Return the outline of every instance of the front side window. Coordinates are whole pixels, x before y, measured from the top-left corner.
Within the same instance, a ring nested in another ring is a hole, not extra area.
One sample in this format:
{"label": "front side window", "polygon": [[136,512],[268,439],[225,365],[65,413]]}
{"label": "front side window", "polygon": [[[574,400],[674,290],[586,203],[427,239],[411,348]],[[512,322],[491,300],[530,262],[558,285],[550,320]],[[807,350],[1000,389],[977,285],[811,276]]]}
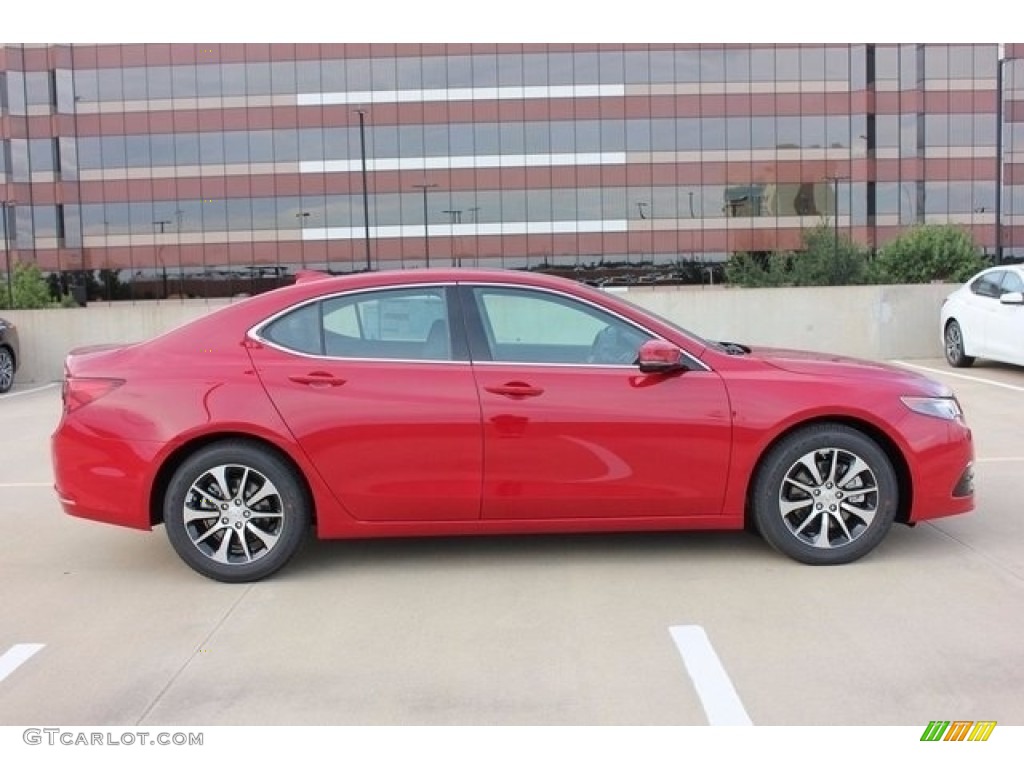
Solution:
{"label": "front side window", "polygon": [[640,346],[653,336],[621,319],[602,310],[571,298],[525,289],[481,287],[473,289],[476,306],[484,331],[491,361],[548,364],[633,365]]}
{"label": "front side window", "polygon": [[1001,284],[1000,295],[1011,292],[1024,292],[1024,281],[1018,273],[1014,271],[1007,271]]}

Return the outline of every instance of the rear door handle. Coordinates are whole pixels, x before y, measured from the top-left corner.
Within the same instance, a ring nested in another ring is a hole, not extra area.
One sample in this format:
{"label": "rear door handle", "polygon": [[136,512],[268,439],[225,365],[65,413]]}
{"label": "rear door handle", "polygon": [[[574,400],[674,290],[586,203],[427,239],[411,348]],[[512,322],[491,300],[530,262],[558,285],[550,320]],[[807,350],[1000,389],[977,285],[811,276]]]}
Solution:
{"label": "rear door handle", "polygon": [[523,382],[511,382],[501,385],[484,387],[486,391],[491,393],[513,398],[535,397],[540,395],[545,391],[541,388],[532,386]]}
{"label": "rear door handle", "polygon": [[296,383],[316,387],[335,387],[340,386],[346,383],[345,379],[339,378],[327,372],[315,371],[305,375],[297,375],[289,376],[289,380]]}

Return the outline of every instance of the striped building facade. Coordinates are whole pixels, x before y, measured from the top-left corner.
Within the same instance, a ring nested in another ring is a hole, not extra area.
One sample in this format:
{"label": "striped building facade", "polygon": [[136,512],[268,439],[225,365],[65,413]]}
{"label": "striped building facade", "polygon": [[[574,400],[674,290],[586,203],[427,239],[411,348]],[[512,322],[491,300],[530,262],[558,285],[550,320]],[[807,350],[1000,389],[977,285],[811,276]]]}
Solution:
{"label": "striped building facade", "polygon": [[343,271],[456,264],[511,267],[718,263],[736,252],[797,249],[804,230],[823,222],[875,249],[916,223],[954,223],[967,228],[989,255],[1024,259],[1024,61],[1024,44],[979,45],[237,44],[26,45],[0,44],[0,129],[4,246],[9,257],[65,274],[103,273],[141,297],[180,293],[213,295],[260,289],[305,267]]}

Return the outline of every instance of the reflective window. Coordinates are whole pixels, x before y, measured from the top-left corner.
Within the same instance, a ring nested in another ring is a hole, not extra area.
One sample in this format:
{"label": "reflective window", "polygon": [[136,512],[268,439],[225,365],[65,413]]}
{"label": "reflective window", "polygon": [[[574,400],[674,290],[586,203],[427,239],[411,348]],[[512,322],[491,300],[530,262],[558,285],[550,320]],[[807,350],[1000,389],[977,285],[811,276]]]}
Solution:
{"label": "reflective window", "polygon": [[246,62],[246,94],[252,96],[262,96],[271,94],[271,77],[270,62]]}
{"label": "reflective window", "polygon": [[925,76],[930,79],[948,79],[949,73],[948,46],[944,45],[934,44],[926,47],[925,52]]}
{"label": "reflective window", "polygon": [[650,150],[651,146],[651,134],[650,121],[641,119],[626,120],[626,136],[625,149],[628,151],[638,151],[645,152]]}
{"label": "reflective window", "polygon": [[1018,273],[1012,270],[1007,270],[1000,286],[1000,295],[1011,292],[1024,292],[1024,281]]}
{"label": "reflective window", "polygon": [[147,96],[150,99],[166,99],[172,97],[172,87],[171,68],[167,66],[157,66],[145,68]]}
{"label": "reflective window", "polygon": [[684,118],[676,120],[676,139],[678,151],[698,151],[701,147],[701,141],[700,120],[696,118]]}
{"label": "reflective window", "polygon": [[222,132],[200,133],[199,138],[200,162],[206,164],[223,164],[225,160],[224,135]]}
{"label": "reflective window", "polygon": [[640,83],[645,84],[650,82],[649,63],[649,55],[647,51],[628,51],[624,53],[624,82],[628,84],[633,84]]}
{"label": "reflective window", "polygon": [[223,88],[221,79],[222,71],[220,65],[201,65],[196,67],[197,89],[197,95],[201,97],[220,97],[223,93]]}
{"label": "reflective window", "polygon": [[620,84],[624,82],[624,57],[622,51],[603,51],[598,54],[599,58],[600,82],[603,84]]}
{"label": "reflective window", "polygon": [[751,60],[751,53],[749,49],[741,48],[730,48],[725,51],[725,75],[728,82],[750,82]]}
{"label": "reflective window", "polygon": [[296,63],[293,61],[276,61],[271,63],[271,93],[278,95],[286,95],[296,93]]}
{"label": "reflective window", "polygon": [[321,92],[321,61],[317,60],[311,61],[300,61],[296,62],[296,87],[298,92]]}
{"label": "reflective window", "polygon": [[321,304],[317,302],[299,308],[277,319],[261,330],[260,334],[264,339],[287,349],[308,354],[323,355],[323,347],[322,330],[320,315]]}
{"label": "reflective window", "polygon": [[899,79],[899,51],[897,46],[891,45],[877,45],[875,51],[875,73],[876,81],[893,81]]}
{"label": "reflective window", "polygon": [[879,182],[875,184],[876,198],[875,202],[877,215],[895,215],[899,213],[899,199],[900,191],[898,182]]}
{"label": "reflective window", "polygon": [[530,54],[525,54],[522,58],[523,84],[529,86],[541,86],[546,85],[548,81],[547,64],[547,55],[542,53],[532,53]]}
{"label": "reflective window", "polygon": [[945,214],[949,212],[949,193],[948,186],[949,182],[925,182],[925,188],[924,211],[927,214]]}
{"label": "reflective window", "polygon": [[246,67],[244,63],[230,63],[221,65],[221,72],[222,94],[225,97],[237,97],[246,95]]}
{"label": "reflective window", "polygon": [[701,120],[701,149],[705,151],[726,149],[726,141],[725,118],[705,118]]}
{"label": "reflective window", "polygon": [[29,159],[29,168],[31,173],[52,172],[58,170],[56,139],[32,139],[28,141]]}
{"label": "reflective window", "polygon": [[[172,94],[174,98],[192,98],[197,96],[196,66],[176,66],[171,68],[172,86]],[[101,80],[101,92],[103,84]]]}
{"label": "reflective window", "polygon": [[[472,82],[477,87],[494,87],[498,85],[497,59],[496,55],[480,55],[472,57]],[[571,78],[571,59],[569,65],[569,73]],[[563,56],[569,56],[569,54],[563,54]],[[556,73],[552,71],[553,76]]]}
{"label": "reflective window", "polygon": [[684,50],[682,51],[676,51],[674,55],[675,63],[675,73],[676,81],[682,83],[695,83],[700,82],[700,51],[696,50]]}
{"label": "reflective window", "polygon": [[525,151],[530,154],[537,153],[546,153],[550,152],[550,136],[549,123],[543,122],[531,122],[525,124],[524,128],[525,138]]}
{"label": "reflective window", "polygon": [[700,50],[700,78],[702,82],[725,82],[725,55],[724,50],[717,50],[708,48]]}
{"label": "reflective window", "polygon": [[997,298],[1000,294],[1000,285],[1004,275],[1004,271],[1000,270],[997,270],[987,273],[977,278],[969,285],[972,292],[980,296],[991,298]]}
{"label": "reflective window", "polygon": [[448,132],[448,126],[445,124],[428,124],[423,127],[423,140],[424,144],[423,155],[429,157],[433,156],[442,157],[449,155]]}
{"label": "reflective window", "polygon": [[[57,140],[58,144],[58,167],[64,180],[76,180],[79,178],[78,171],[78,156],[76,140],[72,137],[68,136],[62,136]],[[3,171],[3,152],[0,152],[0,171]]]}
{"label": "reflective window", "polygon": [[44,237],[53,238],[58,237],[59,232],[58,228],[57,207],[50,205],[32,207],[32,217],[34,233],[34,237]]}
{"label": "reflective window", "polygon": [[577,84],[596,84],[600,81],[599,74],[599,60],[596,52],[580,52],[573,54],[574,66],[574,82]]}
{"label": "reflective window", "polygon": [[653,83],[671,83],[675,81],[674,66],[674,55],[672,51],[659,51],[651,51],[649,55],[649,81]]}
{"label": "reflective window", "polygon": [[950,45],[948,49],[948,75],[949,79],[970,79],[974,77],[974,51],[973,46],[965,45]]}
{"label": "reflective window", "polygon": [[500,150],[500,135],[497,123],[478,123],[473,125],[474,141],[474,150],[476,154],[485,156],[499,154]]}
{"label": "reflective window", "polygon": [[775,79],[775,52],[774,48],[756,48],[751,51],[750,76],[751,81],[756,82],[773,82]]}
{"label": "reflective window", "polygon": [[648,334],[614,316],[584,303],[552,294],[519,289],[480,287],[472,290],[484,328],[490,360],[502,362],[610,365],[633,365],[641,345],[650,338]]}
{"label": "reflective window", "polygon": [[[178,165],[195,165],[199,163],[199,145],[198,134],[194,133],[180,133],[174,134],[175,154],[175,163]],[[107,139],[104,138],[104,148],[103,150],[104,164],[108,166],[117,167],[116,165],[107,161],[108,155],[108,150],[106,146]]]}
{"label": "reflective window", "polygon": [[502,54],[497,57],[498,61],[498,78],[500,86],[518,86],[523,85],[523,56],[518,54]]}
{"label": "reflective window", "polygon": [[800,80],[800,50],[796,48],[778,47],[776,50],[776,76],[779,81],[796,81]]}
{"label": "reflective window", "polygon": [[[98,78],[96,70],[76,70],[73,75],[75,97],[77,101],[93,102],[98,101]],[[8,72],[8,79],[15,73]]]}
{"label": "reflective window", "polygon": [[447,87],[447,59],[442,56],[429,56],[422,59],[421,65],[422,87],[426,89],[439,89]]}
{"label": "reflective window", "polygon": [[[294,334],[294,341],[304,346],[299,350],[336,357],[417,360],[452,360],[452,349],[444,288],[424,287],[370,292],[348,296],[341,296],[323,301],[321,317],[311,312],[289,326],[288,333]],[[266,328],[263,334],[281,334],[274,326],[291,316],[287,315]]]}

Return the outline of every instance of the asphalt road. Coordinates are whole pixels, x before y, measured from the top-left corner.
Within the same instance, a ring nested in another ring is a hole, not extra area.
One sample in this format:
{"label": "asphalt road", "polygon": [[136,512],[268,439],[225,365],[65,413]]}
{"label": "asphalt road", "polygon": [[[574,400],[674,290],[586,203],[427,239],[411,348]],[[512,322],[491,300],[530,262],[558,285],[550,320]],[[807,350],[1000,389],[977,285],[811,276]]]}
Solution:
{"label": "asphalt road", "polygon": [[1018,428],[1024,370],[989,363],[956,373],[937,361],[911,361],[955,387],[976,437],[978,509],[971,514],[893,531],[877,551],[857,564],[817,569],[788,561],[748,533],[561,536],[353,542],[308,542],[289,566],[266,582],[228,586],[203,579],[178,561],[160,528],[146,534],[75,519],[61,513],[51,487],[48,440],[60,414],[58,387],[0,397],[0,725],[92,725],[365,724],[698,725],[747,721],[760,725],[924,725],[933,720],[995,720],[1001,725],[1024,725],[1024,534],[1018,505],[1024,480],[1024,433]]}

